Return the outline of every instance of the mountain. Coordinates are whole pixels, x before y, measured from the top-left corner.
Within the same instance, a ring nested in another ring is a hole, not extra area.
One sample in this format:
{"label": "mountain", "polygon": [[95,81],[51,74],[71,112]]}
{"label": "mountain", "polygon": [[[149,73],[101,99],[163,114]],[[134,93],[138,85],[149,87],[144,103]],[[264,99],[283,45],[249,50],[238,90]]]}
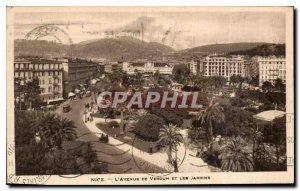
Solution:
{"label": "mountain", "polygon": [[15,40],[14,45],[14,52],[16,56],[21,55],[25,55],[44,56],[66,56],[68,55],[69,47],[68,45],[65,45],[58,43],[51,42],[43,40]]}
{"label": "mountain", "polygon": [[237,51],[247,50],[261,45],[266,44],[266,43],[259,42],[255,43],[249,43],[244,42],[240,43],[236,43],[218,44],[213,44],[201,46],[196,47],[182,50],[175,53],[174,52],[174,57],[177,58],[185,58],[189,59],[193,57],[198,56],[204,55],[217,53],[220,54],[226,54],[230,52]]}
{"label": "mountain", "polygon": [[279,56],[285,56],[285,44],[266,44],[252,48],[248,50],[236,51],[231,52],[228,54],[234,55],[238,54],[239,55],[258,56],[274,56],[272,55]]}
{"label": "mountain", "polygon": [[123,59],[128,61],[138,59],[147,59],[158,60],[163,58],[177,60],[177,61],[188,60],[196,56],[201,56],[214,53],[225,54],[236,54],[253,56],[254,55],[285,55],[285,45],[278,45],[267,43],[240,43],[218,44],[213,44],[191,48],[178,51],[174,51],[171,47],[155,42],[147,42],[131,37],[120,37],[118,38],[108,38],[91,40],[72,45],[67,45],[41,40],[15,40],[15,55],[53,56],[62,56],[91,59],[96,59],[103,58],[113,60],[119,60]]}
{"label": "mountain", "polygon": [[51,56],[67,56],[81,58],[104,58],[114,60],[120,60],[122,57],[126,60],[131,60],[143,58],[146,59],[158,59],[166,55],[172,54],[174,51],[172,48],[155,42],[146,42],[130,37],[121,37],[117,38],[108,38],[102,39],[83,42],[78,44],[70,45],[66,45],[44,41],[34,40],[15,40],[15,55],[34,55],[38,56],[42,55]]}

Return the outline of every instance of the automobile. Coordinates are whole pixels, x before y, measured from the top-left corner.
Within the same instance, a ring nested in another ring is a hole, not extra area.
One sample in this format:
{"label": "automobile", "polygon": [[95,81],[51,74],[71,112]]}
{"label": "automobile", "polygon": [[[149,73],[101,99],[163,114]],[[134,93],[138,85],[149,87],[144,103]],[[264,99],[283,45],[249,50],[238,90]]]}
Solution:
{"label": "automobile", "polygon": [[109,142],[109,138],[108,135],[105,135],[102,133],[99,139],[99,142],[104,143],[108,143]]}
{"label": "automobile", "polygon": [[87,96],[85,97],[90,97],[91,95],[91,91],[86,91],[85,95]]}
{"label": "automobile", "polygon": [[63,106],[63,112],[65,113],[70,111],[71,109],[70,104],[66,104],[64,105]]}

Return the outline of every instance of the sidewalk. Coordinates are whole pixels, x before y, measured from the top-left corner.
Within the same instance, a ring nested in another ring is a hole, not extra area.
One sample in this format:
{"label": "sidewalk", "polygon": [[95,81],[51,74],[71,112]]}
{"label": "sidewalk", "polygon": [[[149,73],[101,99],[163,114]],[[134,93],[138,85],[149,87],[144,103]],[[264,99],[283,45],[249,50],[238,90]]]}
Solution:
{"label": "sidewalk", "polygon": [[[170,169],[170,164],[166,161],[168,161],[168,157],[167,153],[159,152],[151,154],[140,150],[132,146],[133,145],[126,144],[110,136],[109,139],[109,143],[113,145],[118,145],[118,148],[124,151],[126,151],[130,150],[133,155],[138,157],[152,164],[160,167],[166,169]],[[180,159],[184,158],[184,160],[182,164],[181,164],[179,168],[179,172],[209,172],[211,171],[205,162],[200,158],[193,157],[197,154],[193,151],[186,148],[186,150],[183,144],[181,144],[178,149],[178,158]],[[87,127],[91,132],[96,133],[98,133],[94,135],[100,137],[101,132],[102,133],[106,134],[95,125],[98,123],[104,123],[104,119],[98,118],[94,118],[93,122],[89,122],[85,123],[85,118],[83,114],[82,116],[83,121]],[[181,130],[181,132],[185,140],[187,137],[187,131],[183,130]],[[89,112],[88,115],[90,114]]]}

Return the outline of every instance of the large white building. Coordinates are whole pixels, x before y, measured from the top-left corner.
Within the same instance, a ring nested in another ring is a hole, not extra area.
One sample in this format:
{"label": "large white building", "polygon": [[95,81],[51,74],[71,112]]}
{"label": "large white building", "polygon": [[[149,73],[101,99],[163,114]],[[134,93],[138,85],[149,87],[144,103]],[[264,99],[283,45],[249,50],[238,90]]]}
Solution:
{"label": "large white building", "polygon": [[238,56],[234,57],[227,57],[211,56],[207,56],[200,60],[199,65],[199,74],[205,76],[221,76],[225,77],[227,81],[229,81],[231,76],[234,75],[239,75],[243,77],[245,77],[245,60],[241,57]]}
{"label": "large white building", "polygon": [[263,82],[268,81],[272,83],[274,85],[276,79],[281,79],[283,83],[286,83],[286,61],[285,57],[277,57],[274,56],[270,57],[259,57],[257,58],[259,65],[259,83],[260,87],[263,83]]}
{"label": "large white building", "polygon": [[133,62],[123,62],[123,71],[127,72],[130,75],[134,74],[137,72],[139,72],[143,74],[154,74],[157,70],[160,74],[167,75],[172,75],[173,67],[168,64],[168,63],[163,62],[159,62],[141,61],[137,61]]}

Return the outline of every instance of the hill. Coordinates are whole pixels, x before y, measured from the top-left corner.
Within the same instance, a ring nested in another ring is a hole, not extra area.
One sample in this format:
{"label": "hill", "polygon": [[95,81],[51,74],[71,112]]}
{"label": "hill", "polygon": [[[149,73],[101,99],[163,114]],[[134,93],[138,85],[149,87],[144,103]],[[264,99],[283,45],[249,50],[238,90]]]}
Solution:
{"label": "hill", "polygon": [[248,50],[238,51],[234,51],[229,53],[229,54],[234,55],[238,54],[240,55],[257,56],[285,56],[285,44],[263,44],[265,45],[258,46]]}
{"label": "hill", "polygon": [[265,44],[267,43],[256,42],[258,43],[249,43],[243,42],[242,43],[238,43],[218,44],[213,44],[201,46],[196,47],[182,50],[175,53],[174,52],[174,57],[177,58],[184,58],[189,59],[193,57],[201,56],[211,54],[217,53],[218,54],[227,54],[230,52],[237,51],[248,50],[255,47]]}
{"label": "hill", "polygon": [[58,44],[60,43],[55,43],[43,40],[15,40],[14,45],[14,52],[16,56],[23,55],[45,56],[67,56],[70,48],[68,45]]}
{"label": "hill", "polygon": [[51,56],[67,56],[81,58],[104,58],[114,60],[118,60],[122,58],[122,56],[125,60],[142,59],[140,58],[149,59],[156,59],[166,55],[172,54],[174,51],[172,48],[155,42],[146,42],[130,37],[122,37],[118,38],[109,38],[90,41],[84,42],[78,44],[70,45],[66,45],[44,41],[36,40],[15,40],[15,55],[34,55],[38,56],[42,55]]}

